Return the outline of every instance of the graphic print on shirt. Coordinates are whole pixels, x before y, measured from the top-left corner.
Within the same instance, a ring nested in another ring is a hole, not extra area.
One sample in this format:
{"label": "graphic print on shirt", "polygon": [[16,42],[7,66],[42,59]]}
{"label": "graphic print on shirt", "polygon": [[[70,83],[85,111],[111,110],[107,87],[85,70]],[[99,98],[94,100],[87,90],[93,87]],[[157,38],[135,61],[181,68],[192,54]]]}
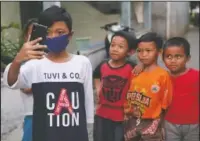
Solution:
{"label": "graphic print on shirt", "polygon": [[61,79],[61,80],[64,79],[71,79],[76,80],[80,79],[80,74],[78,73],[71,72],[69,73],[44,73],[44,80],[48,80]]}
{"label": "graphic print on shirt", "polygon": [[123,78],[119,76],[114,75],[111,75],[104,77],[102,81],[103,81],[103,85],[102,90],[103,95],[106,100],[113,103],[116,102],[120,101],[121,99],[123,89],[126,84],[128,80]]}
{"label": "graphic print on shirt", "polygon": [[[46,108],[49,110],[53,110],[53,113],[51,112],[48,113],[49,119],[49,126],[52,127],[52,126],[61,127],[59,126],[67,127],[71,125],[72,126],[78,126],[79,124],[79,112],[74,112],[74,109],[79,109],[79,96],[78,92],[72,92],[71,95],[71,103],[67,93],[67,89],[62,88],[58,98],[57,102],[55,103],[51,101],[51,98],[53,98],[56,96],[52,93],[47,93],[46,98]],[[56,119],[56,125],[53,124],[53,120]],[[61,111],[65,111],[64,115],[63,113],[62,115]],[[60,120],[61,119],[63,120]]]}
{"label": "graphic print on shirt", "polygon": [[54,111],[55,116],[56,115],[60,115],[60,113],[62,109],[62,108],[66,108],[71,115],[73,112],[72,106],[70,101],[69,100],[69,99],[66,92],[68,91],[65,89],[61,89],[61,91],[58,101],[56,105],[56,107]]}
{"label": "graphic print on shirt", "polygon": [[[132,111],[134,116],[138,118],[142,117],[142,116],[144,113],[146,109],[146,108],[150,107],[151,99],[151,98],[149,95],[148,97],[147,90],[148,92],[147,88],[144,88],[138,87],[136,84],[131,92],[130,90],[127,95],[127,102],[128,102],[126,106],[129,110],[124,110],[127,111]],[[159,86],[156,82],[152,84],[149,89],[151,93],[152,93],[156,95],[159,92],[160,88]],[[126,116],[125,118],[127,118]]]}
{"label": "graphic print on shirt", "polygon": [[[84,88],[83,84],[78,82],[43,82],[41,83],[33,84],[34,100],[35,100],[34,107],[34,111],[33,120],[40,124],[33,124],[33,131],[34,129],[33,135],[34,141],[61,141],[65,138],[73,138],[74,141],[79,141],[81,137],[84,141],[88,141],[86,123],[85,99]],[[77,132],[78,132],[80,136],[76,136]]]}

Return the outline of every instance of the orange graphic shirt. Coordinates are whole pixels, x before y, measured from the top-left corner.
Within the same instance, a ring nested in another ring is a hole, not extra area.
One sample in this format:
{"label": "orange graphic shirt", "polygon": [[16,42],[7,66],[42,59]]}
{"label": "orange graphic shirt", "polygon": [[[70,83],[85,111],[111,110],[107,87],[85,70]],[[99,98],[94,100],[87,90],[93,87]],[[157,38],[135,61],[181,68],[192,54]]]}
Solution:
{"label": "orange graphic shirt", "polygon": [[131,83],[129,90],[127,94],[127,100],[124,107],[125,111],[125,118],[127,118],[127,115],[136,116],[134,117],[145,119],[155,119],[159,117],[161,113],[162,109],[167,109],[171,102],[172,98],[172,84],[170,78],[170,76],[167,71],[160,67],[156,67],[153,71],[149,72],[143,72],[141,73],[137,76],[132,76]]}

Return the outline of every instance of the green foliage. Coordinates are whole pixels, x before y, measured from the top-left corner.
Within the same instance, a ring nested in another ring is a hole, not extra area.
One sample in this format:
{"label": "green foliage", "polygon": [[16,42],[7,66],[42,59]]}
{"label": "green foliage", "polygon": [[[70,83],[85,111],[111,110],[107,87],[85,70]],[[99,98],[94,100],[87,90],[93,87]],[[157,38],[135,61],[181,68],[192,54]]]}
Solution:
{"label": "green foliage", "polygon": [[12,29],[16,29],[21,31],[20,28],[19,24],[13,23],[13,22],[8,25],[6,26],[1,26],[1,69],[3,69],[6,65],[12,61],[12,60],[16,55],[18,51],[19,51],[22,44],[22,42],[20,39],[18,42],[14,42],[7,38],[5,35],[6,32],[3,31],[5,31],[12,28]]}
{"label": "green foliage", "polygon": [[1,26],[1,32],[6,29],[15,28],[16,29],[20,29],[19,24],[13,22],[11,23],[7,26]]}

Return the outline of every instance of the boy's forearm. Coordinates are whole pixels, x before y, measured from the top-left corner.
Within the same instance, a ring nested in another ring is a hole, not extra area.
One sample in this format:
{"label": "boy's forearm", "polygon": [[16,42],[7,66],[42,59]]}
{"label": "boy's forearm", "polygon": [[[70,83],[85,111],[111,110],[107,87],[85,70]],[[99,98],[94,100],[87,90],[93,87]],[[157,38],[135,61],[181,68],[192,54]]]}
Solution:
{"label": "boy's forearm", "polygon": [[95,87],[97,94],[98,94],[100,86],[100,79],[94,79],[95,83]]}
{"label": "boy's forearm", "polygon": [[28,89],[21,89],[22,92],[26,94],[31,94],[32,93],[32,89],[30,88],[26,88]]}
{"label": "boy's forearm", "polygon": [[9,69],[7,79],[8,85],[11,86],[14,84],[15,84],[16,80],[17,81],[20,70],[21,63],[15,60],[14,59]]}

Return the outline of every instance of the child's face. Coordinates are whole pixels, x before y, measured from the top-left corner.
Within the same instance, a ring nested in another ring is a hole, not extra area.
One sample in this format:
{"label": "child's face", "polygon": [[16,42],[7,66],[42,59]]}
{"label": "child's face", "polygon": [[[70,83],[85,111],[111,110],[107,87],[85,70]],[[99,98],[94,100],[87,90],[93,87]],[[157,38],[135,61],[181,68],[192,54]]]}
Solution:
{"label": "child's face", "polygon": [[138,44],[137,51],[137,55],[139,59],[144,65],[148,66],[156,62],[157,60],[158,54],[159,56],[159,51],[158,51],[154,42],[141,42]]}
{"label": "child's face", "polygon": [[128,47],[128,43],[126,39],[120,36],[116,36],[114,37],[113,37],[109,50],[109,52],[111,59],[116,60],[124,59],[128,54],[129,49]]}
{"label": "child's face", "polygon": [[52,38],[60,36],[65,34],[69,34],[70,32],[68,27],[64,21],[58,21],[56,22],[49,28],[47,37],[50,38]]}
{"label": "child's face", "polygon": [[173,73],[180,73],[186,68],[186,64],[190,57],[187,57],[186,55],[183,47],[171,46],[169,47],[167,47],[164,51],[164,57],[163,55],[164,62],[167,68]]}

